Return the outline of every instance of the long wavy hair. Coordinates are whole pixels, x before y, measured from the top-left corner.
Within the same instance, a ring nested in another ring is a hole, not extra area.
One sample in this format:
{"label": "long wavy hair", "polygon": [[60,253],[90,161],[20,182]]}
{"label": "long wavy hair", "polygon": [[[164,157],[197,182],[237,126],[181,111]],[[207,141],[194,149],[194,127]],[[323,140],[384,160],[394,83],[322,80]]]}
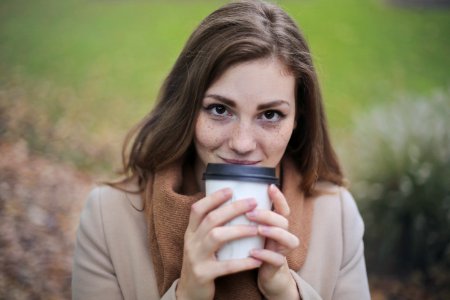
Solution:
{"label": "long wavy hair", "polygon": [[319,180],[330,181],[339,185],[343,185],[343,175],[337,158],[330,141],[320,88],[308,45],[295,23],[281,8],[267,2],[255,0],[247,0],[227,4],[207,16],[195,30],[188,40],[161,88],[155,107],[127,136],[123,148],[124,181],[137,179],[139,191],[143,191],[151,175],[164,167],[189,155],[195,155],[193,141],[196,120],[206,89],[231,66],[252,60],[270,57],[278,58],[296,78],[296,117],[297,125],[293,132],[286,151],[292,158],[302,177],[301,187],[307,196],[314,192],[314,184]]}

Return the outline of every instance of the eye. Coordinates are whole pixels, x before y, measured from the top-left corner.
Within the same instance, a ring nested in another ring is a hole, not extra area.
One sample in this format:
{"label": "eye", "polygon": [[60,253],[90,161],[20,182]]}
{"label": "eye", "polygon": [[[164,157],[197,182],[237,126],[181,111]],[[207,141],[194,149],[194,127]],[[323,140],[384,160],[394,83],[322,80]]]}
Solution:
{"label": "eye", "polygon": [[212,104],[208,106],[207,105],[206,109],[208,112],[215,116],[224,116],[229,115],[229,114],[226,107],[224,105],[218,104]]}
{"label": "eye", "polygon": [[268,121],[273,122],[279,121],[283,116],[279,111],[272,110],[268,110],[263,113],[261,118]]}

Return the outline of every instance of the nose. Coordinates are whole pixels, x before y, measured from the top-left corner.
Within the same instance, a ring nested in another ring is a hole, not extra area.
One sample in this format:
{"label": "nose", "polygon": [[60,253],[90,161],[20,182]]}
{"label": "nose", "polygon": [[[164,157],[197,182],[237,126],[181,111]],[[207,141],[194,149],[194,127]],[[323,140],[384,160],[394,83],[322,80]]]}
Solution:
{"label": "nose", "polygon": [[244,155],[250,153],[256,149],[256,141],[254,133],[250,125],[244,124],[244,122],[239,122],[233,127],[231,135],[229,139],[229,147],[235,152],[240,155]]}

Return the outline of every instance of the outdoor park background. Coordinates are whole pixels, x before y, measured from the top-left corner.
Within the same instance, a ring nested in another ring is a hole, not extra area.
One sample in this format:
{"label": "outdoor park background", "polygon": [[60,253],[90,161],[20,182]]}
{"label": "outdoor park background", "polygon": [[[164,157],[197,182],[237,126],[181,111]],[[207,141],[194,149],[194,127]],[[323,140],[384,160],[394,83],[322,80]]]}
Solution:
{"label": "outdoor park background", "polygon": [[[88,192],[95,182],[112,178],[120,165],[120,148],[126,131],[150,110],[159,87],[193,28],[209,13],[225,1],[172,1],[2,0],[0,7],[0,299],[70,299],[70,274],[74,236],[80,212]],[[356,199],[366,224],[366,256],[373,299],[450,299],[450,291],[450,13],[448,1],[392,0],[305,0],[277,2],[296,20],[309,41],[322,87],[331,130],[351,183],[350,188]]]}

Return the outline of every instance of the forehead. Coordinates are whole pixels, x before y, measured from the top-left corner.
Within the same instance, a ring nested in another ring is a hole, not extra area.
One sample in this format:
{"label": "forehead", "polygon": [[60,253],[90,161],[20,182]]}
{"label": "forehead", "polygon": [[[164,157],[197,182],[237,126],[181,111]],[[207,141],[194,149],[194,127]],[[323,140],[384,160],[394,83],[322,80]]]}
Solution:
{"label": "forehead", "polygon": [[261,101],[269,101],[278,100],[295,101],[295,79],[293,75],[278,59],[272,58],[266,58],[240,63],[232,66],[225,71],[208,89],[206,94],[211,93],[218,94],[233,99],[239,100],[243,99],[247,100],[251,99]]}

